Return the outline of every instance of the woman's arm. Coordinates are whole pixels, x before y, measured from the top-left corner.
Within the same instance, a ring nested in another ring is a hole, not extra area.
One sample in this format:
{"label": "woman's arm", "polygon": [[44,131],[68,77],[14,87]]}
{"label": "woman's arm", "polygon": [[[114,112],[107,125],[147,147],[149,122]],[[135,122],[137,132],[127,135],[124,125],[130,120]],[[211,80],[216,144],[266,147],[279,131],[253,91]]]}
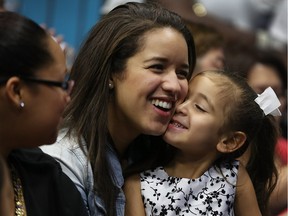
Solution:
{"label": "woman's arm", "polygon": [[237,185],[236,189],[235,208],[235,215],[238,216],[245,216],[250,215],[257,216],[261,216],[261,213],[258,204],[255,191],[251,180],[246,170],[241,163],[239,163],[239,167]]}
{"label": "woman's arm", "polygon": [[123,188],[125,195],[126,199],[125,212],[125,216],[146,216],[144,206],[141,194],[141,190],[140,179],[139,175],[134,175],[129,177],[125,180],[124,188]]}

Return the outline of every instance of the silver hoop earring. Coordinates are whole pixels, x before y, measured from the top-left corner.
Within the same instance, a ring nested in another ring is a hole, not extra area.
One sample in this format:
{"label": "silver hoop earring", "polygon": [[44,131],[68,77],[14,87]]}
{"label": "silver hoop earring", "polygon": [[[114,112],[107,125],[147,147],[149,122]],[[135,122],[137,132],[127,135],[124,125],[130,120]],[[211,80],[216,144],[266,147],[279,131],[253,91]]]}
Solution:
{"label": "silver hoop earring", "polygon": [[20,108],[24,108],[25,105],[23,101],[21,101],[19,105],[20,105]]}
{"label": "silver hoop earring", "polygon": [[115,86],[111,83],[109,83],[109,89],[113,89],[114,87]]}

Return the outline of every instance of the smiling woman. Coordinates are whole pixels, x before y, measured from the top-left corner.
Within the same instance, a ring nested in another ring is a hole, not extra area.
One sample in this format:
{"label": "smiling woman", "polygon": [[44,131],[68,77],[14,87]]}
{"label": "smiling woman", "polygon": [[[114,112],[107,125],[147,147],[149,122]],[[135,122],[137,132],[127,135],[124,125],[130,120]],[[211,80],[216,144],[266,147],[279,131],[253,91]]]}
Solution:
{"label": "smiling woman", "polygon": [[[179,16],[155,4],[134,2],[120,5],[107,14],[92,28],[77,57],[71,71],[71,77],[76,83],[71,95],[71,102],[66,109],[63,130],[58,139],[57,144],[50,146],[42,146],[43,150],[56,158],[65,168],[67,173],[77,186],[89,210],[91,215],[124,215],[125,199],[122,189],[124,181],[122,174],[122,167],[125,161],[125,153],[132,142],[141,137],[146,137],[149,143],[148,135],[161,135],[165,131],[177,105],[183,101],[188,90],[188,81],[191,77],[195,64],[195,49],[192,36]],[[139,147],[143,143],[137,143]]]}
{"label": "smiling woman", "polygon": [[[12,195],[6,198],[9,205],[7,205],[14,215],[76,215],[88,215],[79,193],[69,178],[63,173],[59,164],[51,157],[43,152],[37,147],[44,144],[50,144],[55,142],[58,134],[58,130],[64,109],[70,100],[70,92],[73,86],[73,81],[65,80],[66,72],[65,56],[60,47],[44,29],[31,20],[18,14],[10,12],[0,12],[0,117],[1,121],[0,128],[0,154],[4,159],[9,168],[11,178],[8,185],[13,185]],[[48,195],[43,198],[43,194]]]}

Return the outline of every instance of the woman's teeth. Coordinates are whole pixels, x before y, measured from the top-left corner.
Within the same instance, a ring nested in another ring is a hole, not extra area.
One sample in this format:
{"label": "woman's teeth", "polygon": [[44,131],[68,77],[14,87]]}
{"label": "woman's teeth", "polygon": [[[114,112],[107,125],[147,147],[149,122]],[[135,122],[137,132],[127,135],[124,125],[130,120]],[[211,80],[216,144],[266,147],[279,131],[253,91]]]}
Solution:
{"label": "woman's teeth", "polygon": [[171,109],[172,105],[172,102],[162,101],[158,99],[153,99],[152,102],[152,104],[158,107],[165,109]]}

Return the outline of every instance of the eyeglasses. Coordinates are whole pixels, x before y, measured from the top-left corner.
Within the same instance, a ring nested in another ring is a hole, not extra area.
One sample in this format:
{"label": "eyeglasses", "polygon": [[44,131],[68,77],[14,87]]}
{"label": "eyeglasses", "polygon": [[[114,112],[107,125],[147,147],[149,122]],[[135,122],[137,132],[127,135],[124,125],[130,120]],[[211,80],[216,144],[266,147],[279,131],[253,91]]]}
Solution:
{"label": "eyeglasses", "polygon": [[[66,91],[70,92],[73,86],[72,82],[73,83],[75,83],[71,80],[70,79],[70,75],[68,74],[66,74],[65,79],[63,82],[53,81],[41,79],[31,77],[27,77],[19,76],[19,78],[25,81],[30,82],[52,86],[59,87]],[[6,79],[0,79],[0,84],[1,84],[5,83],[8,79],[9,78],[4,78]]]}

